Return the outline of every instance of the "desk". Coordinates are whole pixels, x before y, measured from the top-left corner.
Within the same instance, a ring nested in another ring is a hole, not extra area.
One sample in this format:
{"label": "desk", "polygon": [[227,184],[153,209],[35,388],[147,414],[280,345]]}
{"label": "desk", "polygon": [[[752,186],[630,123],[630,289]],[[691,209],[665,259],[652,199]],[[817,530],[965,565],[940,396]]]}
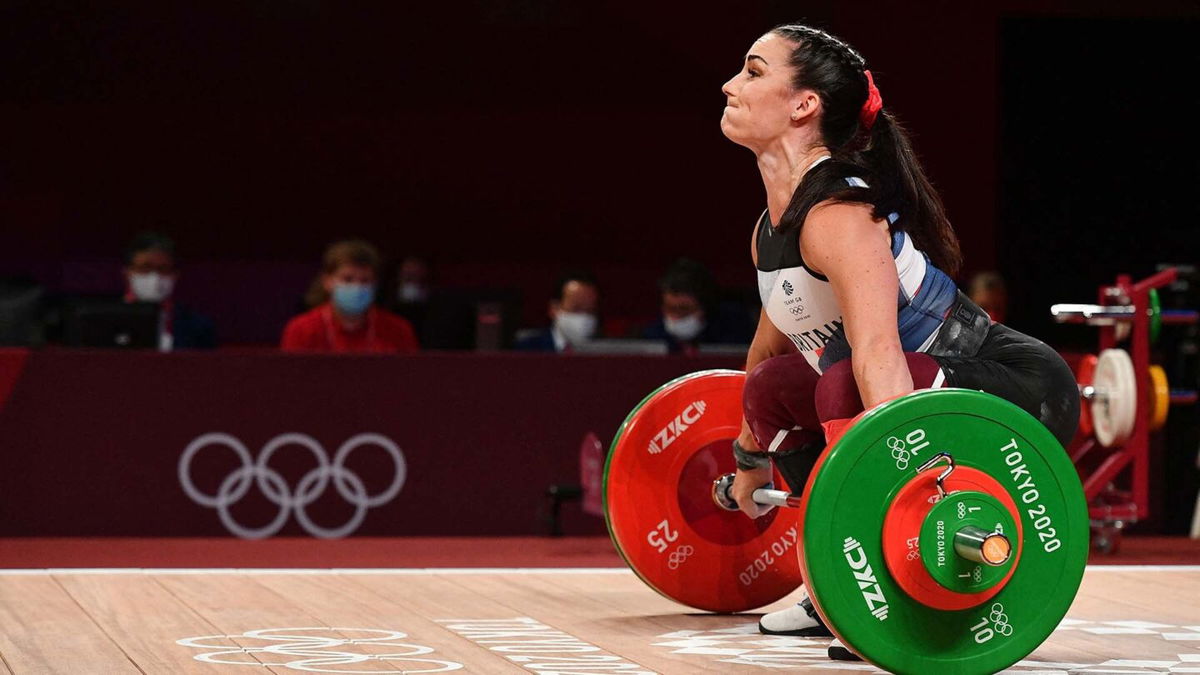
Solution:
{"label": "desk", "polygon": [[[629,410],[650,391],[673,377],[702,368],[740,367],[740,357],[633,357],[518,354],[425,354],[409,357],[269,354],[2,350],[0,362],[0,536],[180,536],[350,534],[377,536],[528,535],[545,531],[538,515],[549,483],[578,481],[578,447],[588,431],[607,443]],[[572,509],[564,515],[567,533],[604,533],[603,522]],[[378,498],[399,482],[391,499]],[[404,466],[398,469],[392,450],[398,450]],[[265,453],[265,470],[254,468]],[[190,462],[180,461],[191,446]],[[245,460],[233,448],[242,445]]]}

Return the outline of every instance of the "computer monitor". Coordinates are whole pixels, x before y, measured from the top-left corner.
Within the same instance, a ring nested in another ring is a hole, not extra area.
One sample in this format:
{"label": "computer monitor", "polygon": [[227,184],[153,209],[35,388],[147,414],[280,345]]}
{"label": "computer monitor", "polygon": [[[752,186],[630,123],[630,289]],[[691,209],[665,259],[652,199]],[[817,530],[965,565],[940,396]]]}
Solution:
{"label": "computer monitor", "polygon": [[31,282],[19,282],[7,280],[0,282],[0,346],[35,346],[40,344],[44,337],[44,309],[45,291],[41,286]]}
{"label": "computer monitor", "polygon": [[133,349],[155,349],[159,348],[160,305],[156,303],[127,302],[117,299],[88,299],[75,301],[68,306],[64,314],[63,339],[65,345],[75,347]]}

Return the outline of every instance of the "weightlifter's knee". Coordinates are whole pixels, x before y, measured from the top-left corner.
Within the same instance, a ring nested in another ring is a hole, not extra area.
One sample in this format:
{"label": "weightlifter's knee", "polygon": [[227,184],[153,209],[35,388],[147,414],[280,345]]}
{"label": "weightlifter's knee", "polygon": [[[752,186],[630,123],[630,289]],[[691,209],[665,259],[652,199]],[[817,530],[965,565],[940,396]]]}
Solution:
{"label": "weightlifter's knee", "polygon": [[794,449],[820,435],[820,428],[814,404],[814,394],[818,376],[800,353],[770,358],[762,362],[747,375],[743,391],[743,412],[757,443],[765,451],[772,452]]}
{"label": "weightlifter's knee", "polygon": [[[851,359],[844,359],[826,370],[820,377],[814,392],[815,409],[821,422],[853,418],[864,410],[860,392],[853,372]],[[940,386],[944,378],[941,373],[941,365],[933,358],[925,353],[904,353],[907,366],[912,377],[915,390]]]}

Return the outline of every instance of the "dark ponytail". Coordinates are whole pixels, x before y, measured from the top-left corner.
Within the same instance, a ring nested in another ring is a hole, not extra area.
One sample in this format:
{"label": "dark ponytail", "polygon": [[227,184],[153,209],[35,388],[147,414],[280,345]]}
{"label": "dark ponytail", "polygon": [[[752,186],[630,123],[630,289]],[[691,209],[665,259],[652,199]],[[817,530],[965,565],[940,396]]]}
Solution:
{"label": "dark ponytail", "polygon": [[[924,173],[903,127],[889,111],[880,109],[868,131],[859,116],[869,93],[865,60],[846,43],[821,30],[796,24],[778,26],[771,32],[796,44],[788,61],[794,70],[793,87],[813,89],[822,100],[821,134],[833,158],[809,170],[797,188],[779,224],[781,230],[801,226],[810,208],[825,200],[871,204],[874,218],[883,219],[896,212],[900,216],[893,228],[905,230],[938,268],[953,276],[961,266],[961,253],[956,235],[945,214],[941,198]],[[863,178],[869,186],[865,188],[850,187],[844,179],[851,176]]]}

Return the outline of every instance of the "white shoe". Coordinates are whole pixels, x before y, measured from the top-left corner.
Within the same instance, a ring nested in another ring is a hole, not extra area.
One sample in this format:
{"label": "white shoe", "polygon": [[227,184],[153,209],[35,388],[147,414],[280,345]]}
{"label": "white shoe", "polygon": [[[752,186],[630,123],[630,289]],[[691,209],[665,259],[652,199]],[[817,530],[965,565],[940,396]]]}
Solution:
{"label": "white shoe", "polygon": [[801,602],[785,609],[763,615],[759,623],[759,630],[761,634],[810,637],[828,637],[833,635],[825,626],[813,608],[810,600],[806,596]]}
{"label": "white shoe", "polygon": [[831,642],[828,649],[828,657],[833,660],[850,661],[861,661],[862,659],[847,648],[838,638],[834,638]]}

